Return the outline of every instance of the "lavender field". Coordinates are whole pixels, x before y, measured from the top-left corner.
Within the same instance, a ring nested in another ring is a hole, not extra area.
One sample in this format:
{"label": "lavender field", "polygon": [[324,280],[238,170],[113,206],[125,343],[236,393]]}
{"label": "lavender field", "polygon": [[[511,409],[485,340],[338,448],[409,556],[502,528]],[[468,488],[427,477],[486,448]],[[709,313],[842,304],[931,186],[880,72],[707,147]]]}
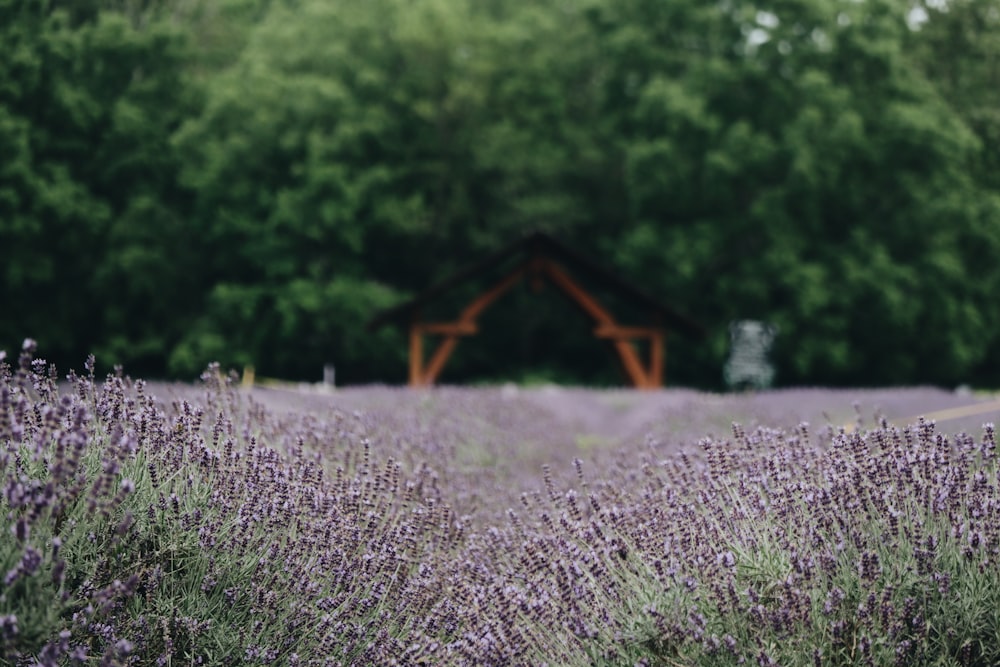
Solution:
{"label": "lavender field", "polygon": [[30,346],[18,361],[0,362],[0,665],[991,665],[1000,663],[1000,488],[991,413],[933,423],[918,416],[984,399],[930,388],[856,391],[800,390],[724,396],[677,390],[643,393],[558,388],[442,388],[420,391],[383,387],[316,391],[245,390],[210,367],[199,386],[148,384],[123,377],[65,377],[32,356]]}

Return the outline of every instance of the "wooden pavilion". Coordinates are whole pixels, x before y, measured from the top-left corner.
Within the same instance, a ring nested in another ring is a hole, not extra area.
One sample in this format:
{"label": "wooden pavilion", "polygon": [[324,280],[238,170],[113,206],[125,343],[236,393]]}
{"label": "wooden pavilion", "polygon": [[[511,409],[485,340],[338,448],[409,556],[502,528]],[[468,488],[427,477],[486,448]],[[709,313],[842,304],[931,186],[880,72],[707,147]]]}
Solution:
{"label": "wooden pavilion", "polygon": [[[594,323],[594,335],[609,342],[617,355],[625,375],[633,387],[645,390],[663,386],[666,336],[668,328],[693,338],[704,337],[702,326],[654,299],[640,289],[544,233],[535,232],[512,243],[478,262],[464,268],[425,290],[409,301],[379,313],[367,324],[370,331],[391,323],[409,329],[409,386],[428,386],[434,384],[461,337],[478,333],[477,319],[484,310],[524,278],[537,290],[548,280],[584,312]],[[498,282],[472,300],[452,322],[427,322],[420,316],[423,308],[457,286],[466,284],[502,265],[513,265],[512,269]],[[582,275],[632,302],[648,315],[649,324],[640,326],[624,326],[572,276],[570,271]],[[429,360],[424,362],[424,336],[439,336],[440,340]],[[636,346],[635,341],[648,341],[648,356],[644,363]]]}

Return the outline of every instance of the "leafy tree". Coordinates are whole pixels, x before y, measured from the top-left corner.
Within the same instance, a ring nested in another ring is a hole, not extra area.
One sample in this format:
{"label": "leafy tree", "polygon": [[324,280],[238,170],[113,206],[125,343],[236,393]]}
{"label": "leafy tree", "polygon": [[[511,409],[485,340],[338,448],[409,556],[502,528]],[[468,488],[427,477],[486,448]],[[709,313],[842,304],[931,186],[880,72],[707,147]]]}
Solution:
{"label": "leafy tree", "polygon": [[988,268],[990,253],[983,252],[982,241],[996,239],[1000,209],[1000,95],[1000,5],[994,0],[958,0],[945,3],[918,3],[910,17],[915,29],[909,33],[910,52],[956,117],[960,118],[978,139],[978,149],[966,167],[982,188],[966,205],[975,210],[978,233],[961,239],[967,264],[954,268],[955,278],[966,289],[973,287],[984,295],[981,328],[973,336],[979,345],[986,339],[987,353],[974,370],[977,381],[994,386],[1000,365],[1000,335],[995,324],[995,309],[988,297],[997,291],[996,273]]}
{"label": "leafy tree", "polygon": [[[406,5],[375,7],[313,1],[294,8],[278,5],[251,35],[249,44],[233,68],[216,78],[204,114],[188,122],[176,139],[186,158],[185,182],[200,193],[196,212],[207,232],[202,239],[212,258],[210,281],[214,286],[204,316],[172,358],[173,369],[190,372],[213,354],[218,340],[237,341],[231,353],[264,369],[290,370],[273,356],[287,343],[312,339],[325,332],[331,334],[323,358],[348,368],[387,366],[382,357],[398,362],[400,355],[353,344],[372,309],[388,304],[393,293],[366,274],[366,266],[393,265],[398,272],[418,261],[404,245],[429,225],[424,199],[411,185],[421,181],[418,170],[431,168],[421,154],[430,123],[418,114],[433,100],[411,100],[403,53],[406,19],[397,15]],[[222,337],[223,330],[253,330],[245,336]],[[324,294],[339,301],[322,306]],[[413,64],[414,77],[425,71]]]}
{"label": "leafy tree", "polygon": [[[362,4],[321,0],[89,0],[79,3],[0,0],[0,217],[4,257],[0,301],[15,316],[0,323],[5,346],[33,334],[51,357],[74,364],[89,350],[136,371],[191,376],[211,360],[256,365],[262,374],[316,377],[321,363],[336,362],[341,380],[402,379],[404,344],[397,333],[365,334],[368,316],[531,229],[549,230],[709,326],[708,345],[671,341],[671,381],[717,387],[731,319],[760,318],[779,324],[779,382],[845,384],[990,381],[1000,360],[994,292],[1000,287],[998,170],[996,0],[959,0],[931,5],[893,0],[847,3],[824,0],[707,3],[611,0],[374,0]],[[548,302],[515,294],[488,315],[497,334],[460,347],[447,379],[473,378],[546,357],[551,376],[605,383],[604,372],[580,365],[594,350],[585,326],[560,339],[566,313]],[[440,307],[448,318],[467,293]]]}
{"label": "leafy tree", "polygon": [[[780,326],[779,373],[784,381],[838,383],[956,381],[986,352],[981,328],[988,323],[988,291],[961,278],[963,268],[976,260],[969,250],[996,256],[996,238],[976,201],[981,196],[967,169],[978,142],[905,55],[906,18],[890,3],[867,3],[846,8],[831,3],[781,3],[728,16],[740,30],[698,31],[708,35],[729,35],[734,41],[719,40],[704,59],[678,67],[665,57],[640,59],[619,78],[636,89],[636,105],[624,111],[622,126],[629,128],[626,185],[631,220],[622,242],[614,244],[620,263],[657,280],[665,293],[699,293],[698,315],[715,325],[714,362],[702,356],[696,368],[711,368],[725,350],[724,323],[733,318],[764,318]],[[613,32],[636,53],[642,53],[640,38],[630,39],[638,17],[631,15]],[[631,5],[636,14],[646,5]]]}
{"label": "leafy tree", "polygon": [[[316,293],[349,278],[361,285],[397,285],[396,293],[377,287],[387,298],[371,301],[361,318],[337,322],[332,340],[348,340],[379,303],[391,303],[468,260],[469,254],[487,252],[532,228],[568,231],[596,226],[587,205],[607,166],[600,144],[608,136],[589,131],[598,123],[588,89],[599,65],[596,54],[574,46],[587,30],[582,13],[529,4],[495,11],[454,2],[385,0],[360,6],[308,1],[291,8],[278,4],[256,29],[235,68],[215,80],[205,114],[185,126],[177,141],[187,156],[186,184],[199,192],[199,216],[207,230],[216,292],[301,303],[311,284]],[[189,372],[210,355],[212,332],[225,325],[260,329],[262,319],[248,310],[235,322],[223,308],[207,308],[202,327],[193,329],[172,367]],[[370,369],[384,363],[401,369],[402,344],[397,343],[374,358],[355,359],[355,353],[334,343],[328,354]],[[276,323],[259,338],[239,346],[244,358],[266,359],[285,339]],[[308,338],[319,324],[303,318],[295,338]]]}
{"label": "leafy tree", "polygon": [[4,228],[4,278],[0,287],[0,299],[17,317],[2,319],[0,339],[13,342],[28,334],[38,338],[48,356],[65,364],[77,364],[89,352],[98,351],[105,362],[129,362],[135,370],[156,369],[177,331],[173,324],[184,311],[191,259],[182,252],[192,231],[186,228],[181,214],[184,195],[176,186],[176,167],[168,139],[191,98],[191,89],[183,79],[184,41],[165,23],[134,30],[121,15],[104,12],[71,15],[44,2],[0,2],[0,49],[0,141],[6,149],[0,182],[0,221]]}

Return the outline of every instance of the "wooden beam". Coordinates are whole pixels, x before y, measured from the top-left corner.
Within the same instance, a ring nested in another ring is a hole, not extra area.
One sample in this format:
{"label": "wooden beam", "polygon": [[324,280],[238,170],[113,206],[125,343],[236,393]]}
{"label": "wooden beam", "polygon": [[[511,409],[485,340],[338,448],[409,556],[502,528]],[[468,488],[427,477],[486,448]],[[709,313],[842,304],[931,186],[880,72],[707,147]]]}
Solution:
{"label": "wooden beam", "polygon": [[433,385],[437,380],[445,364],[457,345],[458,337],[454,336],[447,336],[441,342],[435,351],[430,360],[425,371],[424,382],[427,385]]}
{"label": "wooden beam", "polygon": [[472,322],[490,305],[510,289],[522,278],[528,267],[528,261],[516,267],[513,271],[502,279],[492,288],[475,299],[463,310],[459,318],[458,322]]}
{"label": "wooden beam", "polygon": [[415,387],[424,385],[424,379],[422,367],[423,363],[423,336],[420,330],[420,325],[416,320],[410,324],[409,339],[409,386]]}
{"label": "wooden beam", "polygon": [[613,344],[619,357],[623,367],[631,382],[634,387],[641,389],[647,388],[649,384],[649,380],[644,369],[637,352],[633,344],[625,340],[615,340]]}
{"label": "wooden beam", "polygon": [[546,273],[555,285],[559,287],[577,303],[589,315],[600,324],[616,327],[617,325],[610,313],[574,281],[560,268],[551,261],[544,260],[544,268]]}

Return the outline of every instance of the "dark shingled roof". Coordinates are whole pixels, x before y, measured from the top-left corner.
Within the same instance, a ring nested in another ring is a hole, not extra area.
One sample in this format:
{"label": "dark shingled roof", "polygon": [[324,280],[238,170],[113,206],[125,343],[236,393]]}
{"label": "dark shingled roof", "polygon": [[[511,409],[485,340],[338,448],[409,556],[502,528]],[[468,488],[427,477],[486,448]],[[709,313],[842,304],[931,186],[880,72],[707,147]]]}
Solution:
{"label": "dark shingled roof", "polygon": [[631,283],[582,255],[545,233],[534,232],[515,241],[477,262],[466,266],[439,282],[427,288],[410,300],[376,314],[367,325],[370,331],[391,323],[400,326],[408,326],[415,312],[452,288],[480,275],[514,257],[523,254],[527,257],[540,254],[563,262],[577,272],[587,275],[614,290],[660,319],[665,326],[694,338],[704,337],[706,331],[702,325],[668,307]]}

